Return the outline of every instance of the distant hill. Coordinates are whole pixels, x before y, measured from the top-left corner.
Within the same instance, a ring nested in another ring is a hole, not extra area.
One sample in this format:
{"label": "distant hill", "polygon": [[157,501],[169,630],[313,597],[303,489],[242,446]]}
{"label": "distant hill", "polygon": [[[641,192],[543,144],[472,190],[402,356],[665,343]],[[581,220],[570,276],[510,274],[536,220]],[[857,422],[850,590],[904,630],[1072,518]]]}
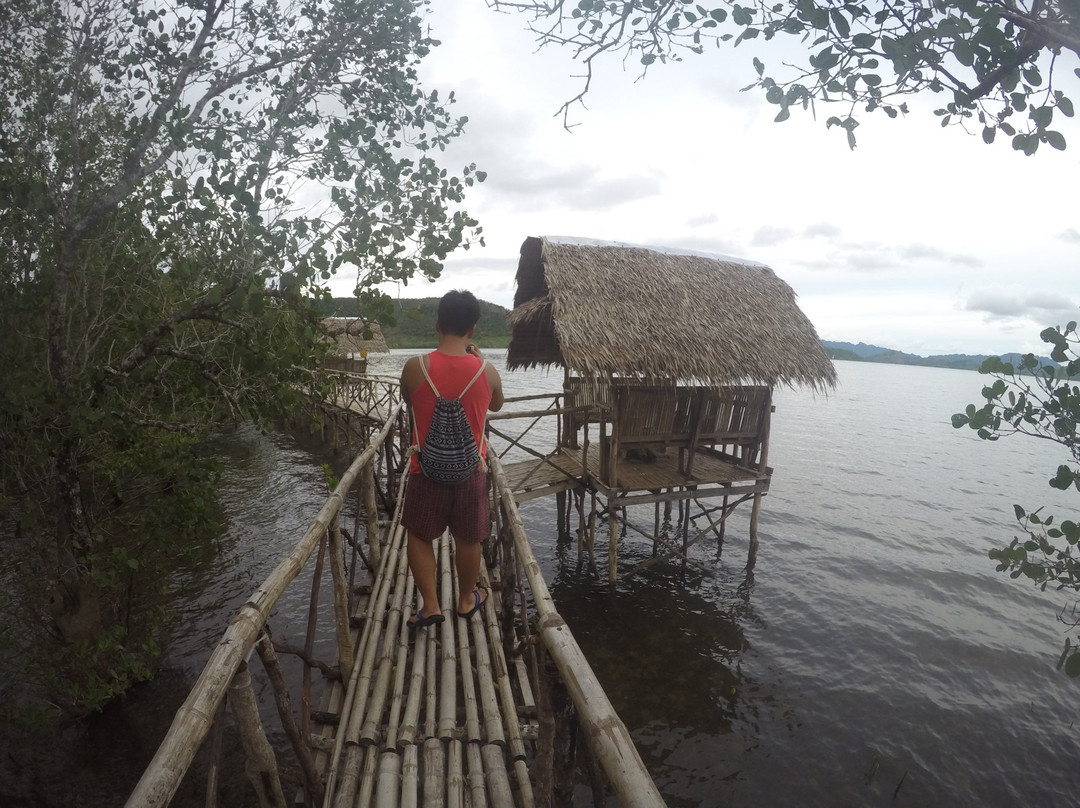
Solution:
{"label": "distant hill", "polygon": [[[395,300],[397,324],[392,326],[380,323],[381,330],[389,348],[415,348],[434,347],[436,343],[435,326],[439,297]],[[509,310],[496,304],[481,300],[481,317],[476,329],[475,341],[482,348],[508,348],[511,334],[506,318]],[[324,314],[345,317],[359,316],[356,298],[334,298],[319,303]]]}
{"label": "distant hill", "polygon": [[[865,343],[838,342],[822,340],[822,344],[830,358],[840,360],[859,361],[971,370],[977,370],[989,355],[975,355],[957,354],[937,355],[925,357]],[[1017,353],[1000,354],[1002,361],[1018,364],[1023,355]],[[1055,365],[1059,364],[1046,357],[1039,357],[1042,363]]]}
{"label": "distant hill", "polygon": [[[989,355],[946,354],[925,357],[871,344],[821,340],[822,345],[831,359],[971,370],[976,370]],[[388,346],[392,348],[413,348],[434,347],[436,341],[434,328],[439,297],[395,300],[397,325],[379,324]],[[481,317],[476,329],[476,341],[482,348],[508,348],[512,332],[506,321],[509,310],[500,305],[481,300]],[[349,297],[339,297],[320,302],[319,306],[326,315],[349,317],[358,317],[357,299]],[[1019,352],[1000,355],[1003,361],[1018,364],[1021,358]],[[1058,365],[1047,357],[1039,357],[1044,364]]]}

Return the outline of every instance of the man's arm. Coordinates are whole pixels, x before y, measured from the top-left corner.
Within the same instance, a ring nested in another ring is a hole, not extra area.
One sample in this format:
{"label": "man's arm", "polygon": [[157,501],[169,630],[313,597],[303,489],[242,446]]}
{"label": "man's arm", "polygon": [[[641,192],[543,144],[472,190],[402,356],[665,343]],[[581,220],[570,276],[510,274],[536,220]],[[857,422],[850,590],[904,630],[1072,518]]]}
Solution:
{"label": "man's arm", "polygon": [[502,407],[504,403],[504,395],[502,385],[501,378],[497,370],[489,363],[486,369],[486,376],[492,396],[489,406],[489,411],[499,411]]}
{"label": "man's arm", "polygon": [[[485,370],[485,375],[492,397],[488,409],[491,411],[499,411],[502,407],[504,403],[504,398],[501,378],[498,372],[489,361]],[[474,343],[470,342],[466,349],[467,352],[485,361],[481,351]]]}
{"label": "man's arm", "polygon": [[423,378],[423,372],[420,366],[420,358],[415,356],[408,359],[403,367],[400,379],[401,394],[403,399],[406,404],[411,405],[411,395],[419,386]]}

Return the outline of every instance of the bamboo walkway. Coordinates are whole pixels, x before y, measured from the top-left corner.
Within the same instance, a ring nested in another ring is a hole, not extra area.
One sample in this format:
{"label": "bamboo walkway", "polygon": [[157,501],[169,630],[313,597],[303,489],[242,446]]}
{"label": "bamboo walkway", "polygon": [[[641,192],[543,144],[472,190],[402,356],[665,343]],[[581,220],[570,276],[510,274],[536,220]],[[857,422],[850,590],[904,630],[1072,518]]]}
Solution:
{"label": "bamboo walkway", "polygon": [[360,606],[361,629],[354,668],[347,685],[333,688],[329,709],[338,720],[320,728],[322,735],[333,739],[332,752],[323,752],[327,771],[325,805],[415,806],[420,805],[524,807],[536,806],[531,768],[539,732],[537,705],[522,655],[507,657],[499,617],[502,607],[501,582],[485,571],[484,582],[491,594],[480,613],[467,620],[454,616],[452,605],[457,599],[452,543],[446,536],[437,542],[442,612],[448,617],[441,625],[412,629],[406,622],[415,609],[414,588],[401,531],[398,527],[367,601]]}
{"label": "bamboo walkway", "polygon": [[[416,600],[399,511],[408,475],[398,476],[393,514],[379,508],[380,478],[389,485],[405,459],[399,454],[408,423],[400,403],[387,396],[386,420],[365,437],[366,448],[357,455],[298,543],[235,614],[128,801],[127,808],[167,806],[211,734],[206,806],[215,806],[226,705],[243,750],[245,770],[261,806],[287,805],[282,770],[296,772],[293,804],[322,808],[389,808],[394,805],[433,808],[523,808],[569,805],[576,777],[592,786],[594,804],[636,808],[659,808],[664,804],[630,737],[553,602],[527,536],[507,474],[497,456],[490,459],[496,534],[487,544],[481,578],[492,596],[469,621],[455,616],[454,542],[445,537],[436,542],[444,623],[414,630],[406,624]],[[299,721],[276,654],[281,650],[267,632],[267,618],[287,588],[312,566],[308,639],[303,652],[305,683],[316,665],[328,678],[322,711],[310,711],[307,685],[302,689]],[[258,651],[295,763],[283,766],[264,731],[248,661]],[[337,665],[317,664],[310,652],[316,628],[324,557],[329,559]],[[343,526],[345,503],[355,496],[357,507],[352,535]],[[357,587],[351,581],[358,572],[365,578]]]}

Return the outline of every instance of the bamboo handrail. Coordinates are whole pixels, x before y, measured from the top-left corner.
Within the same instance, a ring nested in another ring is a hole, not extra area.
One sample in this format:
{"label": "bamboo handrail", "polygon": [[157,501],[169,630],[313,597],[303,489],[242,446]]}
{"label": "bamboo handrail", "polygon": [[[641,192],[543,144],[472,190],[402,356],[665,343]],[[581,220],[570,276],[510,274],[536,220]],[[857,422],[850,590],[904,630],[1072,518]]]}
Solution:
{"label": "bamboo handrail", "polygon": [[556,665],[572,699],[592,748],[618,796],[620,805],[626,808],[659,808],[665,804],[639,755],[626,727],[616,713],[587,660],[555,606],[524,529],[524,525],[498,458],[490,458],[491,470],[507,515],[506,525],[512,532],[516,550],[530,585],[538,617],[537,626],[541,639]]}
{"label": "bamboo handrail", "polygon": [[[174,795],[211,726],[219,705],[230,683],[252,650],[262,631],[269,613],[284,590],[300,572],[341,508],[361,469],[371,461],[395,423],[395,418],[390,417],[374,440],[353,462],[309,526],[303,538],[279,564],[252,596],[236,613],[213,652],[198,680],[177,712],[164,740],[127,801],[128,808],[153,808],[167,805]],[[395,417],[403,405],[398,401],[393,412]]]}

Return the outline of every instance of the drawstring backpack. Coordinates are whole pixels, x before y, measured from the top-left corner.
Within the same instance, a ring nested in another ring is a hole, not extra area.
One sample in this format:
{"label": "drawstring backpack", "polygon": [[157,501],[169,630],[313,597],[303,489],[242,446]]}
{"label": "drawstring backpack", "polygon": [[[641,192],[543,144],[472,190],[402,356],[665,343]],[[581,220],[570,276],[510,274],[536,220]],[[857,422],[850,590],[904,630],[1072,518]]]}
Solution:
{"label": "drawstring backpack", "polygon": [[[461,400],[485,370],[488,363],[484,359],[480,368],[457,398],[444,398],[432,382],[425,363],[425,357],[420,357],[420,366],[426,380],[436,397],[434,411],[422,446],[419,452],[419,465],[424,475],[435,482],[455,484],[466,480],[479,468],[487,470]],[[418,434],[414,422],[414,444],[418,442]]]}

